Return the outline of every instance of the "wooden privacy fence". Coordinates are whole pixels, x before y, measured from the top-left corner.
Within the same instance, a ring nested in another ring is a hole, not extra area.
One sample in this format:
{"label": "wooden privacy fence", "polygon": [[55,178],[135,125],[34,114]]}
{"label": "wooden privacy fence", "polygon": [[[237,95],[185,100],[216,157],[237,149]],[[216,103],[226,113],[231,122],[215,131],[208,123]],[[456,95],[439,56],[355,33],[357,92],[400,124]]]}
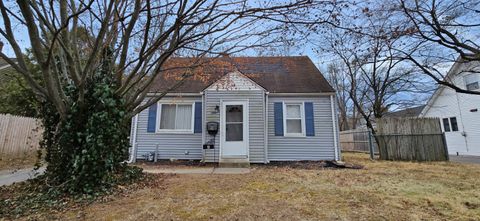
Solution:
{"label": "wooden privacy fence", "polygon": [[377,119],[376,134],[380,156],[380,159],[387,160],[427,161],[448,161],[448,152],[444,134],[441,129],[440,120],[437,118],[384,118],[382,119]]}
{"label": "wooden privacy fence", "polygon": [[33,118],[18,116],[0,114],[0,158],[3,158],[7,156],[11,157],[13,155],[28,152],[34,151],[38,149],[42,131],[37,119]]}

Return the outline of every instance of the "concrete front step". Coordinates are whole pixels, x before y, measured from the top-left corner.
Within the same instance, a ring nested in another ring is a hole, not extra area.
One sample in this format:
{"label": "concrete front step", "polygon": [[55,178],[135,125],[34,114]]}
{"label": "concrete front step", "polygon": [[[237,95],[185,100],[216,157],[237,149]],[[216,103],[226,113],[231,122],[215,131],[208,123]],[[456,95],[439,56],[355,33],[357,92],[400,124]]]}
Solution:
{"label": "concrete front step", "polygon": [[248,158],[246,157],[240,157],[242,158],[236,157],[223,157],[220,159],[219,166],[219,167],[224,168],[248,168],[250,167],[250,163]]}

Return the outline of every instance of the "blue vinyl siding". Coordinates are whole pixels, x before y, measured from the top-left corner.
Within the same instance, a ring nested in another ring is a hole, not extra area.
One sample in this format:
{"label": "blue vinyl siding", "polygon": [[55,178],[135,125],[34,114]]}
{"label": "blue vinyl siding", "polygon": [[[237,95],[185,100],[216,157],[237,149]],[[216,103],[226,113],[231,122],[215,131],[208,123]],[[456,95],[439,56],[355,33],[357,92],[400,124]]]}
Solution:
{"label": "blue vinyl siding", "polygon": [[[330,96],[304,97],[289,97],[268,96],[268,113],[267,138],[264,133],[265,119],[265,94],[261,91],[205,91],[204,103],[201,103],[203,97],[183,97],[179,98],[165,97],[165,99],[170,99],[195,103],[195,116],[194,133],[163,133],[147,132],[147,128],[151,127],[149,122],[156,117],[156,109],[147,108],[138,115],[137,141],[137,159],[142,159],[144,154],[155,151],[157,144],[159,148],[159,159],[194,159],[199,160],[204,157],[206,161],[213,162],[219,160],[219,148],[220,140],[217,134],[215,143],[217,147],[213,150],[206,150],[203,157],[202,142],[202,134],[205,142],[211,138],[204,132],[197,133],[198,129],[203,130],[204,122],[197,124],[198,105],[205,121],[220,121],[220,113],[215,112],[215,107],[220,105],[221,101],[249,100],[249,160],[253,163],[262,163],[267,161],[320,160],[333,160],[335,156],[334,137]],[[306,137],[283,137],[283,110],[280,115],[282,136],[276,136],[275,103],[280,103],[283,108],[283,102],[305,102],[305,117]],[[265,145],[268,138],[268,156],[265,156]],[[336,133],[338,134],[338,125]]]}
{"label": "blue vinyl siding", "polygon": [[[157,144],[159,148],[159,159],[194,159],[198,160],[202,159],[202,133],[153,133],[147,132],[147,128],[150,127],[150,119],[152,118],[150,108],[148,108],[139,113],[137,135],[137,159],[143,159],[143,155],[155,151]],[[179,102],[201,102],[201,96],[195,97],[172,97],[166,96],[160,101],[164,101],[168,99],[173,99],[172,103]]]}
{"label": "blue vinyl siding", "polygon": [[[330,96],[326,95],[325,96],[311,97],[285,97],[269,96],[268,111],[268,157],[269,161],[283,161],[306,160],[334,160],[335,156],[334,134],[333,130],[332,113],[331,109]],[[275,136],[274,102],[299,102],[312,103],[314,128],[314,136],[298,137]]]}
{"label": "blue vinyl siding", "polygon": [[[265,163],[265,135],[264,131],[265,117],[265,96],[263,91],[256,90],[246,91],[247,90],[239,91],[218,91],[205,91],[205,104],[206,122],[213,121],[220,122],[220,114],[215,111],[215,106],[220,106],[222,101],[248,100],[249,112],[249,161],[253,163]],[[219,161],[219,153],[220,135],[215,136],[215,150],[206,150],[205,154],[205,158],[207,162]],[[206,133],[204,133],[206,142],[212,138]]]}

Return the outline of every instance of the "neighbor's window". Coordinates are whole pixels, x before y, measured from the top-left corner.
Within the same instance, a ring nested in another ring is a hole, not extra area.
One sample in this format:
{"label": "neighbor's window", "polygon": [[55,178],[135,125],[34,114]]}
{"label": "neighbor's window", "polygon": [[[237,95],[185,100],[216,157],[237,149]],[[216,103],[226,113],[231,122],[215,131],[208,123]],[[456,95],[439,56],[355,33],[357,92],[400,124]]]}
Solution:
{"label": "neighbor's window", "polygon": [[458,131],[458,128],[457,121],[456,117],[451,117],[450,120],[451,130],[454,131]]}
{"label": "neighbor's window", "polygon": [[160,131],[183,131],[187,132],[193,130],[193,126],[192,122],[193,116],[193,104],[160,104],[160,122],[159,127]]}
{"label": "neighbor's window", "polygon": [[448,118],[443,118],[442,120],[444,128],[444,131],[447,132],[454,131],[458,131],[458,126],[456,117],[452,117]]}
{"label": "neighbor's window", "polygon": [[304,133],[303,127],[304,123],[304,115],[302,109],[302,104],[287,104],[285,105],[286,109],[285,120],[286,129],[285,134],[287,135],[302,136]]}
{"label": "neighbor's window", "polygon": [[443,124],[445,133],[446,132],[450,132],[450,128],[449,119],[447,118],[443,118]]}
{"label": "neighbor's window", "polygon": [[479,80],[479,75],[476,73],[472,73],[474,74],[469,74],[464,77],[465,82],[467,91],[468,90],[476,90],[480,89]]}

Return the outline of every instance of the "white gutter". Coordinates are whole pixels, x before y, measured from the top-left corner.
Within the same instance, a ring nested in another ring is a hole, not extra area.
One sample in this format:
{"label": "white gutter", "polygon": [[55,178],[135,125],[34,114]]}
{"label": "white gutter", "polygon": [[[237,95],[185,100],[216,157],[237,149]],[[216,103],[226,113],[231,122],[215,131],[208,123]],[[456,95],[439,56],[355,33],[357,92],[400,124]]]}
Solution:
{"label": "white gutter", "polygon": [[265,115],[264,126],[264,142],[265,146],[264,150],[265,158],[265,163],[269,163],[268,156],[268,104],[269,106],[268,101],[269,92],[265,92],[264,100],[265,106],[265,110],[264,117]]}
{"label": "white gutter", "polygon": [[0,70],[5,69],[11,66],[8,64],[6,65],[2,66],[1,65]]}
{"label": "white gutter", "polygon": [[132,146],[130,156],[130,160],[129,158],[128,163],[132,163],[136,162],[136,156],[137,138],[138,120],[138,115],[137,113],[134,117],[134,122],[132,126],[134,127],[133,133],[132,136]]}
{"label": "white gutter", "polygon": [[333,130],[334,146],[335,156],[335,160],[339,160],[338,148],[337,139],[337,129],[334,104],[334,95],[332,95],[330,96],[331,104],[332,118]]}
{"label": "white gutter", "polygon": [[313,96],[330,95],[335,95],[335,92],[322,92],[318,93],[271,93],[268,95],[273,96]]}
{"label": "white gutter", "polygon": [[[201,96],[201,93],[168,93],[164,95],[167,96],[176,96],[183,97],[181,96],[188,97],[194,96],[196,97]],[[147,93],[147,96],[157,96],[163,94],[161,93]]]}

